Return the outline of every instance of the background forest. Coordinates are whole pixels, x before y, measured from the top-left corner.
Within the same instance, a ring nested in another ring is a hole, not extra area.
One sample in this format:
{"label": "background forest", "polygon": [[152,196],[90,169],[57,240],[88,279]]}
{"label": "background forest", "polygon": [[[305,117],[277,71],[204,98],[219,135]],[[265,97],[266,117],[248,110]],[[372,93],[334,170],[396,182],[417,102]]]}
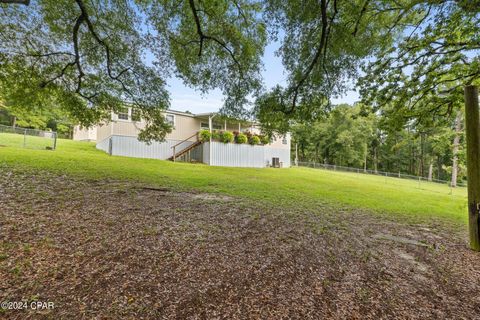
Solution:
{"label": "background forest", "polygon": [[466,177],[465,156],[465,141],[464,137],[462,112],[458,111],[454,117],[447,117],[436,121],[435,127],[422,122],[418,119],[412,119],[400,123],[389,120],[384,113],[373,112],[363,105],[359,103],[352,106],[345,104],[334,106],[332,110],[322,118],[316,121],[313,125],[298,123],[293,126],[293,147],[298,149],[298,162],[314,162],[367,169],[376,171],[399,172],[403,174],[417,175],[430,179],[451,180],[454,186]]}

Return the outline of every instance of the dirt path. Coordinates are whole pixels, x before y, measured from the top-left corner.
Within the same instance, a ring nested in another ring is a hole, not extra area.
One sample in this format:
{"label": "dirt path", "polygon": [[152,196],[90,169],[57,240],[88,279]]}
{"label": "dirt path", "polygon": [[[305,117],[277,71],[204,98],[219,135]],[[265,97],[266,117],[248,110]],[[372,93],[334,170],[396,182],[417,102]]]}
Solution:
{"label": "dirt path", "polygon": [[37,318],[65,319],[88,318],[117,319],[123,318],[138,319],[283,319],[381,319],[404,318],[413,319],[480,318],[480,255],[467,250],[464,235],[448,233],[439,226],[411,226],[383,220],[377,216],[348,209],[335,209],[324,207],[309,211],[278,209],[224,196],[173,192],[165,189],[153,190],[134,183],[114,181],[85,181],[50,175],[13,172],[2,168],[0,185],[0,301],[54,301],[54,308],[40,311],[26,310],[0,311],[0,318],[14,319]]}

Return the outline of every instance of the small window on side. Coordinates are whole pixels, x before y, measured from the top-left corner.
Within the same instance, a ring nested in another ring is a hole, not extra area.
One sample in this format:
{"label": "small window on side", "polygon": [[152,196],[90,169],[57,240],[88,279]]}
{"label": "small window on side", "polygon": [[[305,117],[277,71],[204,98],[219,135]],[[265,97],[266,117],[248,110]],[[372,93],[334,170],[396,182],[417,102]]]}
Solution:
{"label": "small window on side", "polygon": [[166,122],[172,126],[176,125],[175,124],[175,119],[174,115],[168,114],[164,117],[166,118]]}
{"label": "small window on side", "polygon": [[287,144],[287,138],[288,137],[284,136],[283,135],[282,144]]}
{"label": "small window on side", "polygon": [[[222,125],[216,123],[212,123],[212,129],[217,130],[221,130],[223,129]],[[208,122],[201,122],[201,129],[204,129],[208,130],[209,129],[209,125]]]}
{"label": "small window on side", "polygon": [[128,120],[129,118],[128,112],[128,108],[121,108],[118,113],[118,119],[124,120]]}

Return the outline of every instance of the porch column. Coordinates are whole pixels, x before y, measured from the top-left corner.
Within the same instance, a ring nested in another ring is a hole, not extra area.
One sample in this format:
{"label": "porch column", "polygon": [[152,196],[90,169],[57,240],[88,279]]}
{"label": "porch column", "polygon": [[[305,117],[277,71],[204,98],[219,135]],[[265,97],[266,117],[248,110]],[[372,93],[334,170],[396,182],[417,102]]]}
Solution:
{"label": "porch column", "polygon": [[227,131],[227,122],[225,118],[224,123],[224,130]]}
{"label": "porch column", "polygon": [[212,116],[209,116],[209,129],[210,133],[209,144],[209,163],[207,164],[211,165],[212,151]]}
{"label": "porch column", "polygon": [[238,126],[238,132],[241,132],[241,125],[239,121]]}

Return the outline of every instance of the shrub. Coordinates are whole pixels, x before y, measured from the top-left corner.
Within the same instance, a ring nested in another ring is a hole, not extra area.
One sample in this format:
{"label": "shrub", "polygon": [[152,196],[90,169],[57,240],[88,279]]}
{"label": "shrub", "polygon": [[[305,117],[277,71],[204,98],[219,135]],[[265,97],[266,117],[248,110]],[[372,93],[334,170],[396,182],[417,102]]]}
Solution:
{"label": "shrub", "polygon": [[230,143],[234,141],[234,137],[233,133],[228,131],[223,131],[225,132],[222,132],[220,137],[220,141],[224,143]]}
{"label": "shrub", "polygon": [[248,142],[248,139],[246,135],[242,133],[239,133],[236,137],[236,142],[239,144],[244,144]]}
{"label": "shrub", "polygon": [[221,138],[221,132],[220,132],[216,130],[215,129],[212,133],[212,139],[215,140],[220,140]]}
{"label": "shrub", "polygon": [[257,136],[253,135],[249,140],[249,143],[252,145],[256,145],[260,144],[260,138]]}
{"label": "shrub", "polygon": [[201,130],[199,134],[200,141],[205,142],[209,141],[211,136],[210,131],[208,130]]}
{"label": "shrub", "polygon": [[270,143],[270,138],[269,140],[268,136],[265,135],[261,135],[260,138],[260,142],[265,145],[266,145]]}

